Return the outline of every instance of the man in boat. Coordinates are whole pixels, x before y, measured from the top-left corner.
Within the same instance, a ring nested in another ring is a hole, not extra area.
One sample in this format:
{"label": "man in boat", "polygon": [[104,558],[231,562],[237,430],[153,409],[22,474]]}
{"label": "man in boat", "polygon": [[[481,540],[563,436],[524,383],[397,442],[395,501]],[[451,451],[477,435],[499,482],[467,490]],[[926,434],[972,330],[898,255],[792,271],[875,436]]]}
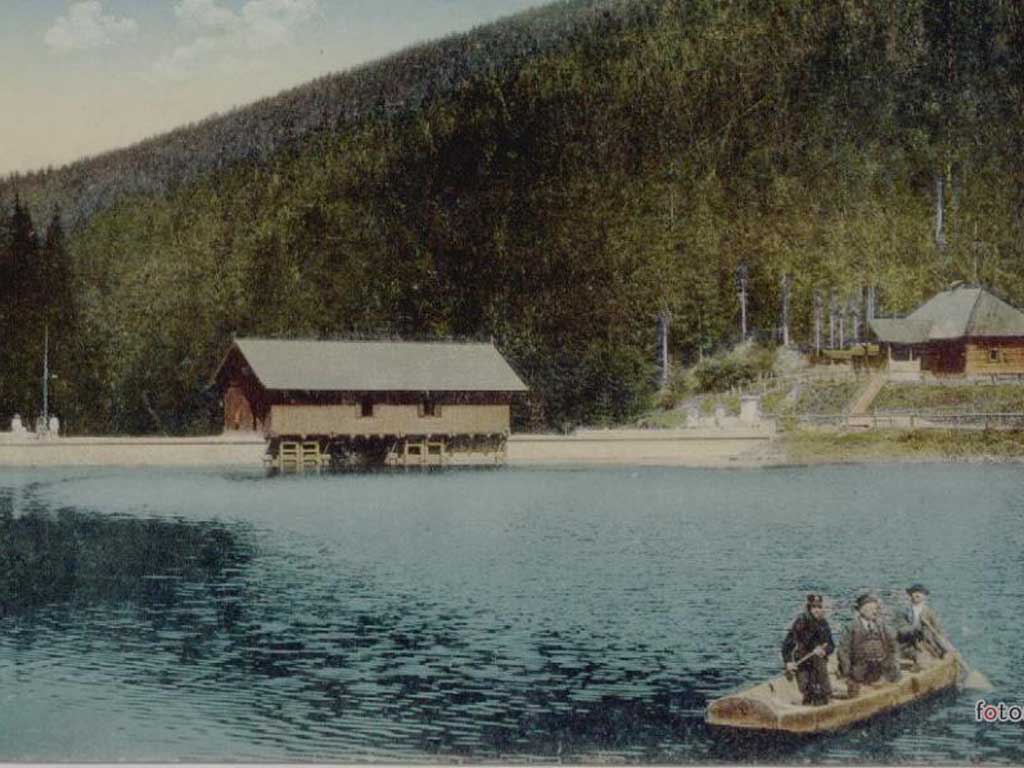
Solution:
{"label": "man in boat", "polygon": [[795,619],[782,644],[782,654],[786,667],[787,677],[795,674],[798,687],[803,696],[803,705],[820,706],[828,704],[831,692],[827,668],[827,657],[835,650],[830,627],[826,619],[827,609],[822,595],[812,593],[807,596],[805,611]]}
{"label": "man in boat", "polygon": [[839,672],[847,681],[849,696],[855,696],[861,684],[873,684],[883,678],[889,682],[897,682],[901,676],[898,664],[897,653],[899,648],[897,636],[884,622],[880,615],[880,603],[874,595],[862,594],[855,600],[857,614],[846,630],[838,650]]}
{"label": "man in boat", "polygon": [[910,603],[909,607],[904,611],[898,633],[898,637],[904,655],[919,664],[921,652],[926,652],[937,658],[943,658],[953,647],[947,638],[938,615],[928,604],[929,591],[923,584],[914,584],[906,590]]}

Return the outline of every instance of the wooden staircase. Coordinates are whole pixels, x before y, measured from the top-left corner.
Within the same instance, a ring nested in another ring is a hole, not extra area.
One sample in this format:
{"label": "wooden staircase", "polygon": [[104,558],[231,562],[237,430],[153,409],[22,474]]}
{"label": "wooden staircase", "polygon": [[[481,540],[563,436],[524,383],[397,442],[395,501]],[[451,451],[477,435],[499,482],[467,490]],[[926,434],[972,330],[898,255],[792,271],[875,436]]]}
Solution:
{"label": "wooden staircase", "polygon": [[448,458],[447,444],[445,438],[427,438],[410,437],[400,440],[388,454],[387,463],[394,466],[403,466],[407,467],[420,466],[446,466]]}
{"label": "wooden staircase", "polygon": [[322,450],[320,441],[295,441],[283,440],[279,443],[276,455],[272,459],[272,465],[281,472],[293,471],[298,472],[313,470],[318,471],[330,465],[330,454]]}
{"label": "wooden staircase", "polygon": [[884,374],[877,373],[871,375],[868,381],[858,392],[853,399],[852,403],[849,410],[849,415],[854,417],[865,416],[869,414],[871,406],[874,400],[880,392],[887,380]]}

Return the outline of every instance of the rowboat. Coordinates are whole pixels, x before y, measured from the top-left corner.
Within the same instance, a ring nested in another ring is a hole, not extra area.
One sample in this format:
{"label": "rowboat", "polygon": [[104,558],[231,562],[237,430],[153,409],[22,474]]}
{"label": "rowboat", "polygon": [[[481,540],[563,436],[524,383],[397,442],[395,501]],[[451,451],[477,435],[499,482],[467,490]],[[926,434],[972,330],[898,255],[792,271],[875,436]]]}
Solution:
{"label": "rowboat", "polygon": [[941,659],[922,652],[916,665],[909,661],[900,662],[905,668],[899,681],[890,683],[883,681],[873,685],[861,685],[855,696],[849,697],[845,680],[838,677],[834,657],[828,662],[833,697],[826,706],[808,706],[802,704],[802,697],[795,682],[780,676],[715,700],[708,705],[705,718],[709,725],[755,730],[808,734],[837,730],[922,699],[956,685],[962,671],[958,653],[947,653]]}

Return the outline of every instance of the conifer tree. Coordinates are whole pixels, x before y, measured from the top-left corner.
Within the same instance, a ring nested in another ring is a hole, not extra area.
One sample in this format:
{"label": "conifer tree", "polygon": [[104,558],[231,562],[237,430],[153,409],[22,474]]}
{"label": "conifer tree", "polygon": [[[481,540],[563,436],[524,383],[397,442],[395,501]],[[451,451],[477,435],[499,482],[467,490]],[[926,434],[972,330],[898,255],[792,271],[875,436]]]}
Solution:
{"label": "conifer tree", "polygon": [[74,317],[74,294],[73,277],[61,212],[59,206],[54,209],[41,252],[41,260],[39,273],[45,292],[42,298],[46,318],[50,325],[58,327],[70,325]]}
{"label": "conifer tree", "polygon": [[26,416],[35,410],[35,362],[41,354],[43,329],[40,323],[39,302],[42,292],[39,276],[39,242],[28,208],[16,196],[7,228],[6,291],[5,303],[6,316],[2,366],[3,376],[0,398],[0,425],[16,413]]}
{"label": "conifer tree", "polygon": [[11,263],[12,258],[11,249],[11,216],[8,208],[4,201],[0,198],[0,328],[6,332],[7,328],[5,324],[9,315],[8,306],[11,299],[11,286],[12,282]]}

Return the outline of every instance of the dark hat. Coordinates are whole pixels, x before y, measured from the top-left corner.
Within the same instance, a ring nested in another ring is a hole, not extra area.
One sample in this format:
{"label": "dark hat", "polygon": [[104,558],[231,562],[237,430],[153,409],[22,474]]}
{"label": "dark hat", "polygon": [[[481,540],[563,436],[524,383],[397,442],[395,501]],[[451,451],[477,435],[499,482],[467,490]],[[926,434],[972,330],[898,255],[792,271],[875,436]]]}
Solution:
{"label": "dark hat", "polygon": [[916,583],[907,588],[906,592],[908,595],[913,593],[918,592],[928,595],[930,594],[929,590],[923,585],[919,583]]}
{"label": "dark hat", "polygon": [[807,607],[823,607],[824,601],[822,594],[812,593],[807,594]]}
{"label": "dark hat", "polygon": [[869,603],[879,603],[878,598],[871,594],[867,593],[857,597],[854,604],[855,609],[859,610],[860,608]]}

